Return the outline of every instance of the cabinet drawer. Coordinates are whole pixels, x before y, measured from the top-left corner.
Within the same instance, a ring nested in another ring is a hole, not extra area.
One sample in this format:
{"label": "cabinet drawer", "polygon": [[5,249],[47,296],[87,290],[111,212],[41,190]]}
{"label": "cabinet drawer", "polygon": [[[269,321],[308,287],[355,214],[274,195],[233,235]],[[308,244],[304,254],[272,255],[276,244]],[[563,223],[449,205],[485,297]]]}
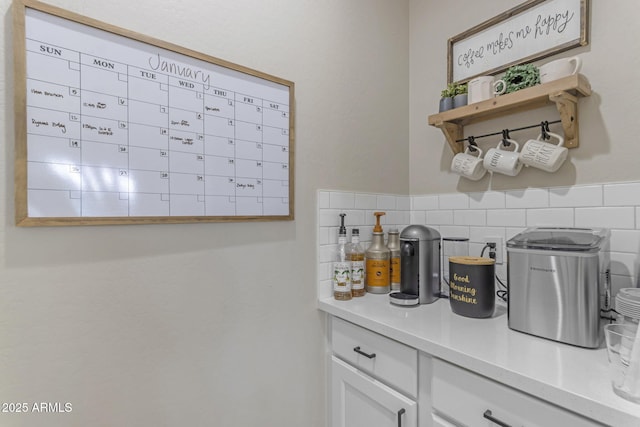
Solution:
{"label": "cabinet drawer", "polygon": [[592,427],[601,426],[600,424],[524,393],[441,360],[433,359],[432,397],[433,411],[440,417],[458,426],[501,425],[497,423],[492,425],[489,419],[494,418],[509,426],[545,427],[552,426],[575,427]]}
{"label": "cabinet drawer", "polygon": [[373,332],[333,316],[332,321],[332,350],[335,355],[377,378],[381,381],[399,390],[412,397],[417,398],[417,350]]}

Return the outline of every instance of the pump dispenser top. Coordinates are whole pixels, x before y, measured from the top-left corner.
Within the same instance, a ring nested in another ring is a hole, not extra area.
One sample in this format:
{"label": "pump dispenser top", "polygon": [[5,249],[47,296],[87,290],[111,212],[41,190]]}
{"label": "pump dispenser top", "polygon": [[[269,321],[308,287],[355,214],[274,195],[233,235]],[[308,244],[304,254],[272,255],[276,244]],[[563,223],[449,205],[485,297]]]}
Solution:
{"label": "pump dispenser top", "polygon": [[345,213],[341,213],[340,215],[339,213],[341,224],[339,230],[339,236],[340,236],[344,235],[346,238],[347,232],[346,228],[344,224],[346,214]]}
{"label": "pump dispenser top", "polygon": [[381,227],[380,221],[380,217],[386,215],[386,213],[384,212],[374,212],[374,216],[376,216],[376,224],[374,227],[373,232],[383,232],[382,225]]}

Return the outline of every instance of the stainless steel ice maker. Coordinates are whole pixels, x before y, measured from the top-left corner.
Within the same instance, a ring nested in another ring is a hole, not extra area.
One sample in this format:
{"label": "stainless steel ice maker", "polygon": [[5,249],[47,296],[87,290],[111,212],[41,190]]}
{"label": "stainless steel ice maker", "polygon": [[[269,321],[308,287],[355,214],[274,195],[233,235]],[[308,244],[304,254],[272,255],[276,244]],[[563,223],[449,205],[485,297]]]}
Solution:
{"label": "stainless steel ice maker", "polygon": [[547,228],[530,228],[515,236],[507,242],[509,300],[508,305],[508,324],[510,329],[581,347],[599,348],[602,338],[602,327],[599,309],[604,306],[609,294],[609,232],[605,229]]}

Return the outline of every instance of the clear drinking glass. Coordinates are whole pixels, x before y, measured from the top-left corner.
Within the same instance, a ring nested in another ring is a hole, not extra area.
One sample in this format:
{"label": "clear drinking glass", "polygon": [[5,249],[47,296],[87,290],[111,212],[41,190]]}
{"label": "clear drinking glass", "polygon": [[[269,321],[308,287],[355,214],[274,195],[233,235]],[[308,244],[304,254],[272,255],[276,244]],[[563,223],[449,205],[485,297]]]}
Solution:
{"label": "clear drinking glass", "polygon": [[[640,360],[634,360],[634,343],[636,340],[637,325],[627,323],[621,324],[607,324],[604,329],[609,363],[609,371],[612,383],[613,391],[620,396],[633,402],[640,403]],[[638,350],[636,350],[635,355],[637,359]]]}

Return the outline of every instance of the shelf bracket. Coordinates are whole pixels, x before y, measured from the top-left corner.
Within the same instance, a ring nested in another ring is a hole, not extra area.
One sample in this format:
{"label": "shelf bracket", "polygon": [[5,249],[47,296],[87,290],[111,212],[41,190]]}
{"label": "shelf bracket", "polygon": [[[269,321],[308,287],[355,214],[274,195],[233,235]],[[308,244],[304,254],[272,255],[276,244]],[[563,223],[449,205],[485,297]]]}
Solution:
{"label": "shelf bracket", "polygon": [[460,153],[464,151],[464,142],[456,142],[463,138],[463,126],[459,124],[451,122],[439,122],[434,125],[441,130],[445,136],[451,148],[455,154]]}
{"label": "shelf bracket", "polygon": [[579,140],[578,136],[579,130],[577,108],[577,97],[565,91],[549,94],[549,100],[555,103],[560,116],[565,138],[565,147],[570,148],[575,148],[579,146]]}

